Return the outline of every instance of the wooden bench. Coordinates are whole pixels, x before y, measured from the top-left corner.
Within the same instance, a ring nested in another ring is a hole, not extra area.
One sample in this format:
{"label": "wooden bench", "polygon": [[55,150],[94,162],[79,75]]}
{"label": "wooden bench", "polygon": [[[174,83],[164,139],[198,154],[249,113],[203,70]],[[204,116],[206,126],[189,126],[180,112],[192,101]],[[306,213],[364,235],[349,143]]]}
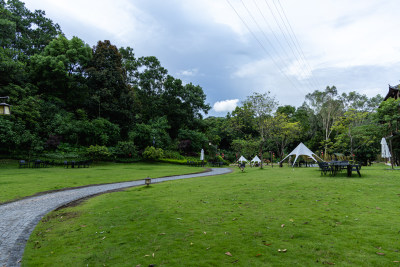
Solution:
{"label": "wooden bench", "polygon": [[28,167],[29,169],[29,161],[21,160],[19,162],[19,168],[24,168]]}
{"label": "wooden bench", "polygon": [[330,165],[329,167],[329,164],[325,162],[318,162],[319,167],[321,172],[321,176],[324,175],[325,175],[329,172],[331,175],[332,173],[332,169]]}

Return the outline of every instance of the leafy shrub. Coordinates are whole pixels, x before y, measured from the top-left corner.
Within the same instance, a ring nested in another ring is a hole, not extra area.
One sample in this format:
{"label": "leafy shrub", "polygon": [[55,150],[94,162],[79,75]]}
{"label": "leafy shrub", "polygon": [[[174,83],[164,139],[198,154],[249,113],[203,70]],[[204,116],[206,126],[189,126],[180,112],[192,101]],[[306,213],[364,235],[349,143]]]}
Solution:
{"label": "leafy shrub", "polygon": [[132,141],[119,141],[114,149],[114,154],[119,158],[137,158],[138,153],[136,147]]}
{"label": "leafy shrub", "polygon": [[172,159],[183,160],[186,158],[183,156],[178,152],[177,151],[165,150],[164,153],[164,158],[168,159]]}
{"label": "leafy shrub", "polygon": [[185,159],[174,159],[168,158],[164,158],[159,160],[161,162],[174,164],[185,165],[187,164],[187,160]]}
{"label": "leafy shrub", "polygon": [[103,146],[95,145],[94,147],[93,145],[88,148],[87,149],[87,154],[91,159],[96,160],[108,160],[111,155],[111,153],[109,152],[107,147]]}
{"label": "leafy shrub", "polygon": [[147,146],[143,153],[143,158],[145,159],[154,161],[163,158],[163,150],[161,148],[157,148],[157,149],[152,146],[148,147]]}
{"label": "leafy shrub", "polygon": [[48,153],[44,153],[42,157],[42,159],[55,160],[78,160],[83,159],[85,158],[83,154],[82,153],[68,152],[70,153],[50,152]]}
{"label": "leafy shrub", "polygon": [[185,129],[180,129],[178,133],[178,137],[180,141],[179,145],[179,149],[187,154],[190,152],[194,152],[196,153],[200,152],[203,147],[205,147],[205,146],[208,141],[208,139],[205,134],[196,131]]}
{"label": "leafy shrub", "polygon": [[224,160],[219,154],[215,159],[215,161],[220,162],[224,162],[224,164],[229,165],[229,161]]}

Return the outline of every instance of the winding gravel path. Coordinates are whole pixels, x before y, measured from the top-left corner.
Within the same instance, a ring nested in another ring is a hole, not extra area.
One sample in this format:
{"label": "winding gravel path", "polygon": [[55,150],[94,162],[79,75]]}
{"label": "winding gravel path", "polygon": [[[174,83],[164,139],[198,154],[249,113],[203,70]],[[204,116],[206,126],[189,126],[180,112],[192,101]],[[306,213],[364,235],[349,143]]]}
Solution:
{"label": "winding gravel path", "polygon": [[[109,184],[89,186],[75,189],[71,189],[28,198],[2,205],[0,205],[0,266],[19,266],[24,250],[27,241],[34,228],[44,215],[60,207],[76,200],[97,194],[118,189],[144,185],[144,180],[125,182]],[[231,169],[225,168],[212,168],[211,171],[194,174],[183,175],[152,179],[152,183],[156,183],[173,180],[198,177],[217,175],[225,174],[231,172]]]}

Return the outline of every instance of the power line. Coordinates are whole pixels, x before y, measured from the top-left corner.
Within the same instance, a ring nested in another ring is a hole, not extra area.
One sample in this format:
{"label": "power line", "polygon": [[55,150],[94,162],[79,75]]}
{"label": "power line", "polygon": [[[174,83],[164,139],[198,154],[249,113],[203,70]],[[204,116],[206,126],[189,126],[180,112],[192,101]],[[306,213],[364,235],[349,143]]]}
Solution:
{"label": "power line", "polygon": [[[287,17],[285,11],[280,2],[280,0],[277,0],[278,3],[281,9],[286,21],[289,26],[290,32],[291,32],[293,37],[294,37],[296,49],[298,49],[300,52],[300,56],[301,54],[302,58],[304,61],[310,72],[311,73],[312,73],[312,69],[307,60],[306,59],[305,55],[297,38],[296,34],[295,34]],[[312,75],[310,76],[319,88],[320,84],[318,80]]]}
{"label": "power line", "polygon": [[[289,78],[287,74],[283,72],[281,68],[274,58],[268,51],[262,43],[251,29],[246,22],[238,12],[235,7],[231,4],[229,0],[226,0],[231,7],[242,22],[253,37],[258,43],[267,55],[271,58],[273,62],[276,66],[281,74],[297,89],[298,89],[297,85]],[[242,3],[244,6],[243,2]]]}
{"label": "power line", "polygon": [[[301,67],[302,63],[301,60],[294,49],[291,42],[290,41],[290,33],[288,37],[288,31],[286,28],[286,32],[282,27],[282,26],[277,17],[273,9],[267,1],[268,0],[264,0],[264,1],[268,8],[275,22],[283,36],[294,57],[299,65],[300,69],[303,70],[303,74],[301,75],[307,76],[307,74],[303,68]],[[318,89],[318,85],[317,87],[315,84],[310,87],[314,87],[317,89]],[[307,78],[308,84],[309,82],[311,86],[311,80],[310,82]],[[279,15],[281,18],[282,21],[282,18],[280,14]],[[279,13],[279,10],[276,11]]]}
{"label": "power line", "polygon": [[[255,0],[253,0],[253,2],[263,19],[264,21],[270,29],[270,30],[279,46],[280,46],[282,50],[289,59],[290,57],[287,52],[285,48],[282,46],[281,42],[275,33],[275,32],[266,18],[261,10],[259,6]],[[311,88],[316,85],[314,85],[312,84],[309,79],[306,79],[306,81]],[[303,73],[299,73],[300,75],[304,75],[304,77],[306,73],[304,74],[304,70],[303,69]],[[297,61],[299,60],[297,59],[296,59]]]}

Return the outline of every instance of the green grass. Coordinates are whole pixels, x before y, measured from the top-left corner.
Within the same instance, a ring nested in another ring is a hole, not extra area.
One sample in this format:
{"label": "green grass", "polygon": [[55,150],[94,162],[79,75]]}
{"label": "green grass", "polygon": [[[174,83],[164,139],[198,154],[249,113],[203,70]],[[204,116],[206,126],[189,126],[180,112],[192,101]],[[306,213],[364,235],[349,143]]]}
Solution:
{"label": "green grass", "polygon": [[181,180],[134,188],[125,191],[105,194],[88,200],[80,205],[55,211],[46,216],[33,232],[26,248],[22,264],[28,266],[144,266],[151,264],[158,266],[317,266],[325,265],[350,266],[398,266],[400,259],[400,228],[399,224],[400,192],[400,171],[387,171],[383,165],[375,165],[362,168],[362,177],[348,178],[343,174],[336,177],[322,176],[316,168],[267,168],[263,170],[247,167],[244,173],[236,171],[228,175]]}
{"label": "green grass", "polygon": [[100,184],[143,179],[149,176],[152,178],[203,171],[203,168],[197,168],[159,163],[132,163],[128,164],[114,163],[91,164],[90,168],[72,168],[55,167],[34,169],[30,168],[18,168],[18,161],[9,161],[3,160],[0,164],[0,204],[9,201],[32,195],[41,192],[53,190],[58,190],[64,188],[75,187],[93,184]]}

